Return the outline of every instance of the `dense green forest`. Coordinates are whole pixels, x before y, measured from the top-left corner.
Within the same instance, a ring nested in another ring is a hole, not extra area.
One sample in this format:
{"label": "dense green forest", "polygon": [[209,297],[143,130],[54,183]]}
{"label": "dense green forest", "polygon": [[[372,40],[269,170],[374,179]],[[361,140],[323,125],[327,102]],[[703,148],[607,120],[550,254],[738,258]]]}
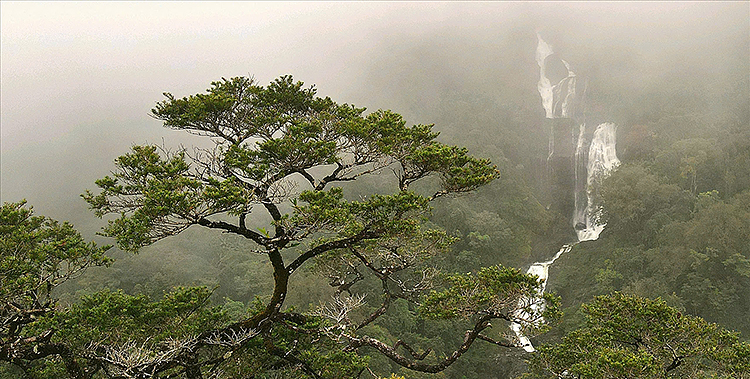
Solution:
{"label": "dense green forest", "polygon": [[[666,71],[641,66],[634,51],[568,43],[565,50],[588,78],[587,121],[617,123],[617,151],[622,164],[604,180],[596,202],[606,227],[598,240],[579,243],[552,265],[543,310],[527,304],[542,284],[523,272],[534,262],[548,259],[563,245],[576,239],[569,216],[550,211],[551,196],[545,175],[549,141],[535,87],[539,71],[527,52],[534,36],[520,31],[493,47],[514,58],[516,64],[457,73],[439,52],[429,70],[397,53],[378,58],[434,85],[427,95],[398,76],[373,73],[371,81],[388,81],[387,104],[398,104],[392,111],[359,108],[320,96],[313,87],[283,76],[266,85],[244,77],[221,79],[197,95],[179,94],[158,102],[151,115],[169,128],[197,134],[217,142],[215,148],[169,149],[163,146],[139,146],[112,154],[116,170],[102,173],[82,196],[96,215],[105,219],[103,246],[88,242],[69,224],[32,213],[33,204],[4,203],[1,221],[0,378],[457,378],[749,378],[750,362],[750,63],[743,47],[729,47],[722,68],[710,68],[687,52]],[[507,325],[524,317],[537,353],[525,353]],[[421,51],[435,52],[442,43],[464,46],[460,37],[442,36],[421,41]],[[491,74],[505,78],[500,88],[487,80]],[[432,82],[431,71],[450,73]],[[476,55],[495,55],[474,46]]]}
{"label": "dense green forest", "polygon": [[[351,377],[397,374],[405,377],[504,378],[524,374],[526,358],[531,364],[527,377],[548,377],[556,365],[589,378],[613,370],[629,377],[684,376],[687,372],[745,377],[750,350],[738,337],[749,335],[750,291],[750,141],[747,104],[730,101],[747,95],[746,80],[718,114],[695,115],[680,106],[620,128],[622,165],[605,180],[598,200],[607,229],[597,241],[581,243],[553,266],[549,288],[562,298],[563,317],[559,323],[555,296],[547,297],[546,321],[554,322],[550,332],[539,337],[540,352],[523,354],[503,321],[492,330],[489,320],[516,320],[522,299],[532,295],[540,283],[518,270],[571,238],[567,218],[543,207],[545,192],[520,162],[501,156],[496,166],[437,141],[429,126],[406,127],[398,114],[379,111],[363,117],[363,110],[315,97],[314,90],[283,76],[265,88],[241,77],[214,83],[208,94],[179,99],[170,95],[152,111],[168,126],[221,137],[231,143],[213,152],[195,150],[200,176],[188,174],[187,153],[160,151],[155,147],[137,147],[116,161],[119,171],[96,182],[102,192],[82,195],[99,216],[114,213],[103,233],[114,238],[121,250],[86,243],[69,225],[34,216],[25,204],[6,204],[3,209],[4,362],[5,376],[72,377],[148,375],[199,377],[220,373],[229,377]],[[620,331],[600,327],[601,315],[623,316],[655,307],[644,325],[632,324],[636,333],[661,333],[672,343],[698,337],[705,345],[687,347],[678,360],[633,362],[610,351],[592,350],[582,338],[615,338]],[[259,150],[242,150],[234,141],[245,129],[232,119],[239,111],[272,129],[251,131],[260,138]],[[288,210],[266,202],[255,186],[300,196]],[[299,173],[315,190],[296,192],[273,186],[282,176]],[[631,366],[565,366],[567,360],[596,359],[598,353]],[[213,179],[236,168],[256,183],[244,190],[237,179]],[[395,182],[388,184],[382,172],[394,162],[379,163],[385,156],[401,163]],[[267,217],[249,216],[252,201],[270,210]],[[225,213],[240,220],[238,225],[205,217]],[[328,174],[306,170],[335,163],[340,168]],[[576,358],[563,356],[577,349],[563,344],[582,344],[588,347]],[[290,281],[276,265],[300,272]],[[217,116],[230,117],[227,126],[211,126]],[[226,113],[240,98],[250,106]],[[675,118],[690,126],[675,135]],[[483,146],[478,153],[491,155],[498,146]],[[278,138],[272,128],[285,128],[292,127]],[[672,324],[684,311],[686,324]],[[277,320],[278,326],[263,326],[262,320]],[[325,190],[328,182],[340,182],[341,187]],[[270,257],[292,261],[287,268]],[[663,303],[640,303],[660,297]],[[536,156],[521,161],[533,166]],[[351,159],[344,161],[336,146]],[[216,151],[225,157],[213,162]],[[346,325],[358,331],[348,335]]]}

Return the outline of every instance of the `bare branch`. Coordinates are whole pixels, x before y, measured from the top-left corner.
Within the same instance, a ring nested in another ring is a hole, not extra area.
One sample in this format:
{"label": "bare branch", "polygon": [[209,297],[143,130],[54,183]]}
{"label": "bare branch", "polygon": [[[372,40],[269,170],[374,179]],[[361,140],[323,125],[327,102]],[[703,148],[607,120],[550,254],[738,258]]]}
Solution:
{"label": "bare branch", "polygon": [[243,236],[254,241],[255,242],[260,245],[265,246],[269,243],[270,239],[254,231],[247,229],[243,227],[239,227],[222,221],[212,221],[205,218],[200,218],[197,222],[197,224],[206,227],[216,229],[220,229]]}
{"label": "bare branch", "polygon": [[325,252],[335,249],[344,248],[361,241],[376,238],[380,235],[367,229],[365,229],[353,236],[324,243],[313,248],[304,253],[294,260],[287,268],[287,269],[290,274],[297,269],[308,260]]}
{"label": "bare branch", "polygon": [[498,346],[512,348],[519,347],[518,345],[500,341],[497,341],[489,337],[482,334],[480,334],[476,337],[479,339],[489,342]]}
{"label": "bare branch", "polygon": [[413,358],[420,361],[425,359],[427,355],[432,352],[432,349],[428,349],[423,352],[422,354],[418,354],[414,349],[405,342],[404,341],[399,339],[394,345],[393,348],[396,349],[400,346],[403,346],[410,354]]}
{"label": "bare branch", "polygon": [[374,348],[398,364],[406,368],[417,371],[431,373],[436,373],[442,371],[453,363],[467,351],[482,331],[490,326],[489,321],[491,317],[485,316],[480,318],[472,329],[466,331],[462,344],[450,355],[446,357],[436,364],[427,364],[415,361],[401,355],[395,351],[395,347],[391,347],[376,339],[366,336],[358,338],[350,337],[350,344],[349,349],[355,349],[364,346],[368,346]]}

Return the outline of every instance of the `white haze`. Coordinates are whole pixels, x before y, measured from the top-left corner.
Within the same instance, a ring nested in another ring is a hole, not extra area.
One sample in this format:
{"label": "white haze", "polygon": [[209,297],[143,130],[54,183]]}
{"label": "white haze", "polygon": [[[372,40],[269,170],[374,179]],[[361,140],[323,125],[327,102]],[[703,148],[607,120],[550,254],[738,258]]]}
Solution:
{"label": "white haze", "polygon": [[606,71],[612,79],[624,80],[637,71],[634,88],[675,66],[692,67],[720,76],[734,64],[748,64],[748,2],[720,3],[403,3],[390,2],[356,3],[144,2],[4,2],[0,2],[1,28],[0,201],[28,200],[40,214],[72,220],[90,234],[101,224],[87,210],[79,195],[112,169],[112,160],[134,144],[165,142],[167,146],[205,142],[195,137],[163,128],[147,114],[164,91],[183,96],[203,91],[213,79],[251,74],[263,84],[286,73],[317,87],[320,94],[371,109],[390,108],[403,114],[409,122],[430,123],[428,108],[447,86],[483,89],[512,87],[545,117],[535,90],[538,74],[532,70],[536,28],[556,29],[550,44],[569,53],[568,61],[577,62],[576,71],[598,72],[596,67],[587,67],[585,62],[605,62],[610,55],[631,57]]}

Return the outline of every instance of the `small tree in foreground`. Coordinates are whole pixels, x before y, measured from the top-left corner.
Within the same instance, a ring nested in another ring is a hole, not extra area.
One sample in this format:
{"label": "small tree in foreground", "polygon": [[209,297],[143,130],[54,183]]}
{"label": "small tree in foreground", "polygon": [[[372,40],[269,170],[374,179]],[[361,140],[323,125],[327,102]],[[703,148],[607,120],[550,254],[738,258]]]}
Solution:
{"label": "small tree in foreground", "polygon": [[87,267],[107,265],[111,260],[104,255],[109,246],[100,247],[85,241],[69,223],[61,223],[43,216],[34,216],[32,209],[25,206],[25,201],[17,203],[4,203],[0,209],[0,362],[10,362],[22,368],[28,367],[31,362],[48,357],[55,357],[64,361],[71,375],[82,373],[70,345],[52,340],[57,328],[41,328],[33,326],[39,319],[54,312],[56,307],[56,300],[50,295],[53,289],[84,271]]}
{"label": "small tree in foreground", "polygon": [[750,378],[750,344],[740,342],[737,335],[701,318],[683,314],[660,299],[653,300],[620,293],[598,297],[582,308],[586,318],[586,327],[567,334],[560,344],[540,346],[529,360],[530,370],[522,378],[627,378],[631,379],[660,378]]}
{"label": "small tree in foreground", "polygon": [[[446,252],[454,238],[425,224],[431,203],[439,198],[472,191],[498,177],[498,171],[489,161],[468,156],[466,149],[439,143],[431,125],[407,126],[400,115],[386,110],[365,114],[363,109],[316,96],[316,90],[285,75],[264,87],[245,77],[214,82],[206,93],[178,99],[170,94],[152,110],[152,116],[164,122],[164,126],[211,138],[215,148],[170,152],[151,146],[134,146],[131,152],[118,158],[113,174],[95,182],[102,191],[83,195],[97,216],[114,215],[103,231],[123,249],[132,251],[195,226],[237,235],[253,242],[247,253],[267,256],[273,269],[274,288],[268,299],[240,321],[224,322],[204,304],[204,293],[189,292],[173,295],[195,306],[175,305],[160,313],[161,306],[145,305],[131,298],[110,293],[97,301],[121,303],[123,308],[105,307],[88,316],[85,309],[72,310],[60,323],[85,329],[104,320],[121,320],[108,328],[125,330],[98,340],[77,344],[79,354],[92,371],[114,377],[197,377],[236,372],[245,377],[271,371],[299,377],[355,377],[366,367],[360,349],[375,350],[404,367],[421,372],[440,372],[453,363],[479,339],[506,347],[517,343],[487,334],[495,320],[501,321],[496,330],[504,334],[508,322],[520,322],[532,329],[543,326],[542,315],[553,316],[557,308],[553,297],[537,298],[541,282],[514,269],[490,266],[475,274],[445,276],[429,264],[430,257]],[[461,344],[445,356],[435,356],[429,348],[415,347],[400,339],[390,341],[376,338],[368,329],[398,299],[409,302],[422,317],[464,320],[467,326]],[[326,277],[336,290],[335,298],[307,315],[283,308],[293,275],[307,265]],[[358,200],[349,199],[340,185],[369,175],[390,181],[393,194],[374,194]],[[170,336],[160,327],[175,317],[195,325]],[[127,334],[154,313],[165,321]],[[374,294],[362,282],[368,277],[380,284]],[[270,220],[266,227],[249,227],[249,223]]]}

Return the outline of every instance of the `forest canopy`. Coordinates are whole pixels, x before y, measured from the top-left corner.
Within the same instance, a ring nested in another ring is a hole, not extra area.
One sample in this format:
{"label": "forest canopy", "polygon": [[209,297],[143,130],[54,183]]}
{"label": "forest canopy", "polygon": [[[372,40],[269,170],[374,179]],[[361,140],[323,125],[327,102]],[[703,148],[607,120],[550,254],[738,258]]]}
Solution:
{"label": "forest canopy", "polygon": [[[0,200],[0,378],[202,377],[206,378],[515,379],[522,377],[746,377],[750,318],[750,29],[744,2],[483,2],[293,3],[209,2],[174,3],[2,2]],[[540,76],[576,84],[573,100],[577,114],[561,134],[551,127],[538,88]],[[611,124],[607,150],[622,164],[587,184],[589,142],[601,123]],[[541,284],[552,296],[532,301],[546,305],[547,314],[513,313]],[[582,225],[604,227],[597,240],[574,243]],[[507,325],[518,316],[545,318],[517,334]],[[554,54],[540,60],[534,49],[542,38]],[[545,284],[524,274],[529,269],[546,274]],[[561,205],[578,207],[573,218]]]}

